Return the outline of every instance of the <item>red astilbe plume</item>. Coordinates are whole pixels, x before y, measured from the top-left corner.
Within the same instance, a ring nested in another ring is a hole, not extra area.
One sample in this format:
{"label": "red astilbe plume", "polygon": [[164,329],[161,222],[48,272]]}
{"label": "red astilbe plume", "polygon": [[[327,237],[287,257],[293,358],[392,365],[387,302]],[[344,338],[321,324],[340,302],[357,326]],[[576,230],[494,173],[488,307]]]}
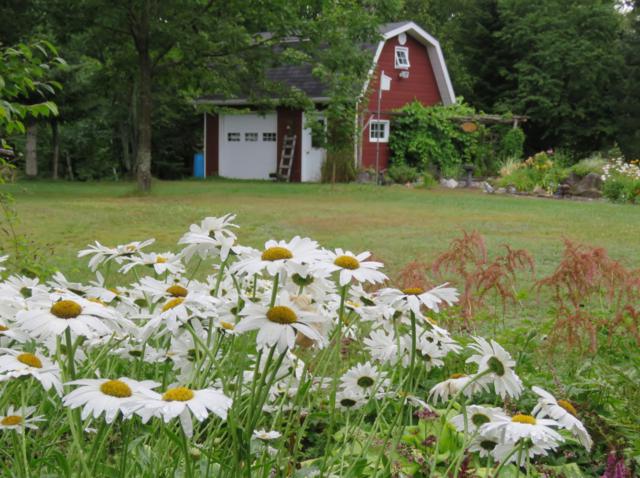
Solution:
{"label": "red astilbe plume", "polygon": [[640,297],[640,274],[636,271],[629,271],[617,261],[611,259],[604,248],[583,245],[565,239],[565,247],[562,260],[552,275],[539,281],[535,287],[540,291],[548,289],[554,302],[556,318],[552,334],[552,344],[562,339],[571,346],[583,347],[585,340],[589,345],[589,350],[593,353],[597,350],[598,328],[607,326],[610,330],[610,338],[621,326],[627,332],[631,332],[640,343],[638,332],[638,314],[632,304]]}
{"label": "red astilbe plume", "polygon": [[507,245],[503,245],[505,253],[491,261],[489,260],[484,239],[477,231],[469,232],[463,231],[463,236],[452,241],[448,250],[438,256],[432,266],[433,271],[439,278],[448,275],[454,276],[448,279],[454,284],[462,284],[460,304],[465,323],[468,327],[476,311],[483,306],[488,295],[493,294],[500,300],[504,314],[507,304],[517,302],[514,286],[519,271],[529,270],[532,274],[536,266],[532,257],[526,250],[514,249]]}

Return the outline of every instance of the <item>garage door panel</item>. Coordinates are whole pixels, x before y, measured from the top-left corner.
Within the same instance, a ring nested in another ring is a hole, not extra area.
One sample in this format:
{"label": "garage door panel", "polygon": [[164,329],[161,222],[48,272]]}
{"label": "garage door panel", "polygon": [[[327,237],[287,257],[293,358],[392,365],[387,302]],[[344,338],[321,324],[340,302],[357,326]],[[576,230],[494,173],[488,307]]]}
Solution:
{"label": "garage door panel", "polygon": [[269,179],[269,175],[277,170],[277,144],[276,140],[277,122],[277,117],[275,113],[262,116],[253,114],[233,115],[226,115],[222,117],[221,134],[221,142],[220,175],[225,177],[247,179]]}

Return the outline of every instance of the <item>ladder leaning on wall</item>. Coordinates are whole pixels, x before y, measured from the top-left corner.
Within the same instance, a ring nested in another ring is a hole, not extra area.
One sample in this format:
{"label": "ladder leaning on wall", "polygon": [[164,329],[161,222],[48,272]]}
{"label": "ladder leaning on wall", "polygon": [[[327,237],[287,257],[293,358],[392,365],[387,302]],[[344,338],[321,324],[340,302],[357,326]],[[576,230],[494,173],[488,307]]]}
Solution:
{"label": "ladder leaning on wall", "polygon": [[282,149],[280,159],[277,175],[278,180],[290,182],[291,178],[291,175],[295,153],[296,135],[292,135],[286,134],[283,139]]}

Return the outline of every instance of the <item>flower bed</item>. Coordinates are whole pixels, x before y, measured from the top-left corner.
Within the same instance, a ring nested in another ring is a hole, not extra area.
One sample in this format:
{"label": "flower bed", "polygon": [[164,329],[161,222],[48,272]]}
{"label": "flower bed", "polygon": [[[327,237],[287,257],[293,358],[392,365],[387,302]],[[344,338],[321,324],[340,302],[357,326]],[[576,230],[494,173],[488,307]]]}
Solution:
{"label": "flower bed", "polygon": [[[321,476],[512,476],[522,468],[532,477],[579,473],[578,465],[565,458],[567,450],[591,449],[592,440],[572,403],[520,378],[514,354],[493,340],[474,335],[453,336],[438,320],[444,311],[458,302],[459,292],[446,284],[427,289],[416,283],[402,289],[387,287],[382,265],[367,253],[325,249],[312,239],[296,237],[289,241],[267,241],[261,250],[238,245],[232,215],[193,224],[178,242],[184,247],[179,254],[144,252],[154,241],[134,242],[112,248],[97,243],[80,252],[97,276],[88,284],[72,282],[59,272],[47,283],[14,275],[0,283],[0,385],[2,389],[0,425],[5,463],[19,475],[148,476]],[[195,279],[197,271],[211,272],[202,280]]]}

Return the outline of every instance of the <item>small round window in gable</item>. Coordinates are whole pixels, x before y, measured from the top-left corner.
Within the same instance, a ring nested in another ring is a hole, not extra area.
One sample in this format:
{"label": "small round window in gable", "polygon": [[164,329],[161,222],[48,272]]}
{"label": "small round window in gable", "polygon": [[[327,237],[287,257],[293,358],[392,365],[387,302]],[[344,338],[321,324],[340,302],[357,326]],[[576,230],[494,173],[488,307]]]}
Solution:
{"label": "small round window in gable", "polygon": [[400,33],[398,36],[398,43],[401,45],[405,45],[406,43],[407,38],[405,33]]}

